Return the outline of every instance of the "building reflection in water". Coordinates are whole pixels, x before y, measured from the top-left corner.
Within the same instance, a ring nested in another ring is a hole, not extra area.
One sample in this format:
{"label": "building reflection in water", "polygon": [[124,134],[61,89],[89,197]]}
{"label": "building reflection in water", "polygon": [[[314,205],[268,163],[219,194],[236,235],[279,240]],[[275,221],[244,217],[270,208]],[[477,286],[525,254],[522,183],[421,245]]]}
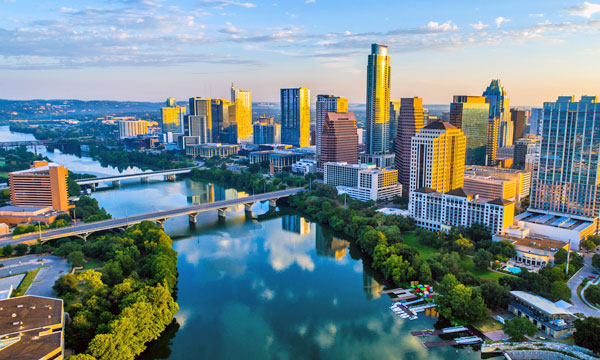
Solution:
{"label": "building reflection in water", "polygon": [[371,276],[367,272],[363,265],[363,289],[365,293],[367,300],[373,300],[377,299],[381,296],[380,291],[382,291],[385,285],[380,284]]}
{"label": "building reflection in water", "polygon": [[347,241],[336,237],[329,231],[320,226],[316,226],[315,245],[316,251],[319,256],[332,257],[338,260],[344,258],[349,247],[350,243]]}
{"label": "building reflection in water", "polygon": [[[247,197],[249,196],[246,192],[239,192],[234,189],[226,189],[220,186],[216,186],[211,183],[207,183],[191,181],[190,186],[194,193],[194,195],[186,197],[189,204],[197,205],[219,201]],[[235,211],[243,208],[243,205],[234,206]]]}
{"label": "building reflection in water", "polygon": [[302,216],[296,215],[286,215],[281,218],[282,220],[282,229],[286,231],[296,233],[302,235],[310,233],[310,222],[306,221]]}

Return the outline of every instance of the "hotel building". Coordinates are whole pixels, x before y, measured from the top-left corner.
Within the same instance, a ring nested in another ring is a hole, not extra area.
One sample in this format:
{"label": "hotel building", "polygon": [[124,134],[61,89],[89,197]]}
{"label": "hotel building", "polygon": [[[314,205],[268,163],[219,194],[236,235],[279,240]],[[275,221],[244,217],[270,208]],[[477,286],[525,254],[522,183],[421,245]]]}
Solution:
{"label": "hotel building", "polygon": [[315,140],[317,155],[321,157],[321,136],[325,119],[328,113],[333,112],[348,113],[348,100],[343,97],[339,97],[332,95],[317,95],[316,106],[316,123]]}
{"label": "hotel building", "polygon": [[169,132],[176,133],[183,133],[184,117],[186,113],[186,106],[178,106],[173,98],[169,97],[166,102],[166,107],[161,108],[161,129],[164,134]]}
{"label": "hotel building", "polygon": [[326,184],[336,186],[338,193],[345,193],[352,198],[364,201],[372,200],[375,201],[382,199],[390,200],[396,196],[400,196],[402,192],[402,186],[397,181],[397,170],[383,169],[379,169],[373,164],[350,164],[343,162],[331,162],[324,164],[324,179]]}
{"label": "hotel building", "polygon": [[69,210],[67,183],[68,170],[63,166],[45,161],[36,161],[30,169],[9,173],[9,179],[12,204],[19,207],[50,207],[54,210],[59,211],[65,211]]}
{"label": "hotel building", "polygon": [[119,120],[118,123],[119,134],[119,138],[122,139],[129,137],[135,137],[139,135],[143,135],[148,134],[148,129],[149,123],[144,120],[126,119],[128,120]]}
{"label": "hotel building", "polygon": [[280,124],[275,123],[272,117],[261,116],[253,125],[253,143],[257,145],[266,144],[276,144],[281,142],[281,128]]}

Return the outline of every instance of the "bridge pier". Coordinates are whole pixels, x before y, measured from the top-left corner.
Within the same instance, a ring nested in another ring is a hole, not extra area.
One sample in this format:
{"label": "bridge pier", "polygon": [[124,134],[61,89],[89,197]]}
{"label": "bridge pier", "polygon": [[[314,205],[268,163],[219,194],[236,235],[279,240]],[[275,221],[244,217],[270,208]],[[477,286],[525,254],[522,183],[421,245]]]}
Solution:
{"label": "bridge pier", "polygon": [[229,209],[230,210],[227,206],[226,208],[222,208],[218,209],[218,215],[219,219],[225,219],[226,217],[226,213]]}
{"label": "bridge pier", "polygon": [[87,241],[87,237],[92,233],[83,233],[81,234],[74,234],[73,236],[77,237],[84,240],[85,241]]}
{"label": "bridge pier", "polygon": [[192,224],[196,224],[197,222],[197,217],[199,213],[193,213],[188,215],[189,217],[189,223]]}
{"label": "bridge pier", "polygon": [[269,208],[276,208],[277,204],[277,199],[269,199]]}
{"label": "bridge pier", "polygon": [[120,187],[120,180],[113,180],[112,183],[113,187]]}
{"label": "bridge pier", "polygon": [[175,181],[176,179],[176,174],[172,174],[170,175],[165,175],[164,178],[165,181]]}
{"label": "bridge pier", "polygon": [[165,219],[159,219],[155,220],[156,224],[162,229],[164,229],[164,222],[167,220]]}
{"label": "bridge pier", "polygon": [[140,180],[141,183],[144,184],[149,183],[149,177],[141,177]]}
{"label": "bridge pier", "polygon": [[256,202],[252,202],[250,203],[246,203],[244,204],[244,208],[246,213],[252,213],[252,208],[255,203]]}

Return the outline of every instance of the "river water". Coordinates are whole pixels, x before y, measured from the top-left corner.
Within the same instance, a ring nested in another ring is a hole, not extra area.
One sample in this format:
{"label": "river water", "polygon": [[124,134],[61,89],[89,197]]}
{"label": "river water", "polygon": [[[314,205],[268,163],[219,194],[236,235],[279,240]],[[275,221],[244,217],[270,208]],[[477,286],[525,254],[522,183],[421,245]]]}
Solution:
{"label": "river water", "polygon": [[[201,213],[195,226],[189,225],[187,217],[172,218],[165,223],[165,231],[174,239],[174,247],[178,252],[179,279],[177,297],[180,310],[176,316],[177,322],[143,354],[142,359],[452,359],[480,359],[480,354],[469,347],[459,349],[451,347],[425,348],[420,341],[440,340],[436,338],[418,338],[410,335],[410,331],[433,328],[437,318],[435,313],[419,313],[419,319],[414,321],[398,319],[389,309],[390,297],[378,293],[383,287],[374,278],[373,273],[350,243],[327,229],[292,213],[260,220],[256,217],[268,210],[268,204],[255,204],[253,218],[246,218],[242,207],[228,212],[226,221],[218,221],[216,212]],[[135,181],[123,182],[119,189],[105,188],[93,193],[99,204],[115,217],[125,216],[156,210],[233,198],[247,195],[230,189],[186,179],[174,182],[152,181],[146,185]],[[103,166],[91,159],[38,148],[39,152],[73,171],[104,175],[119,173],[117,169]],[[32,140],[33,135],[12,133],[5,127],[0,127],[0,141]],[[135,167],[126,172],[138,172]]]}

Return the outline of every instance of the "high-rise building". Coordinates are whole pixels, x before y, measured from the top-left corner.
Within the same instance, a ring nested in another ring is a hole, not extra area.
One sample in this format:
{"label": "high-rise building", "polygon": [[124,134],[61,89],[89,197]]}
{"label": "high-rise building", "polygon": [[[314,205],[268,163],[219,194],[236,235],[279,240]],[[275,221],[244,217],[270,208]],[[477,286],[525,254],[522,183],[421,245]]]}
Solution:
{"label": "high-rise building", "polygon": [[462,131],[451,124],[443,121],[438,121],[424,127],[412,138],[411,145],[410,191],[422,188],[429,188],[443,193],[463,186],[466,144],[466,138]]}
{"label": "high-rise building", "polygon": [[543,109],[541,108],[532,108],[531,111],[530,117],[530,121],[529,134],[537,136],[540,135],[539,130],[540,124],[543,118]]}
{"label": "high-rise building", "polygon": [[133,119],[129,120],[119,120],[118,122],[119,134],[119,138],[122,139],[129,137],[135,137],[135,136],[148,134],[148,129],[149,123],[145,120],[138,120]]}
{"label": "high-rise building", "polygon": [[454,96],[453,101],[450,106],[449,122],[457,128],[461,130],[466,137],[466,156],[465,160],[466,164],[481,165],[486,165],[486,160],[489,133],[493,133],[489,128],[491,125],[489,116],[490,110],[485,97],[481,96]]}
{"label": "high-rise building", "polygon": [[371,49],[371,53],[368,57],[367,78],[367,90],[366,121],[367,131],[366,152],[369,154],[384,154],[389,153],[390,149],[389,141],[390,137],[389,119],[390,113],[390,58],[388,54],[388,48],[386,45],[372,44]]}
{"label": "high-rise building", "polygon": [[186,110],[186,106],[178,106],[174,98],[169,97],[166,102],[166,107],[161,108],[161,129],[164,134],[169,132],[176,133],[183,133],[183,123]]}
{"label": "high-rise building", "polygon": [[486,89],[483,93],[483,96],[486,97],[488,103],[490,104],[489,109],[489,118],[491,119],[495,117],[499,119],[500,122],[504,121],[508,121],[509,107],[509,100],[507,96],[507,93],[502,86],[499,79],[494,79]]}
{"label": "high-rise building", "polygon": [[424,127],[424,110],[422,106],[422,98],[415,97],[413,98],[402,98],[399,108],[397,138],[395,142],[395,167],[398,171],[399,175],[399,180],[405,189],[409,189],[410,181],[411,142],[412,137],[416,135],[418,131]]}
{"label": "high-rise building", "polygon": [[498,148],[505,148],[510,147],[513,145],[515,137],[514,134],[514,123],[511,121],[503,121],[499,123],[498,144]]}
{"label": "high-rise building", "polygon": [[258,145],[261,144],[275,144],[280,143],[281,139],[280,135],[281,129],[280,124],[274,123],[273,117],[261,116],[253,125],[253,143]]}
{"label": "high-rise building", "polygon": [[528,111],[519,109],[518,108],[514,108],[510,110],[511,117],[511,121],[513,124],[514,141],[520,139],[525,136],[525,128],[528,122]]}
{"label": "high-rise building", "polygon": [[35,161],[33,165],[30,169],[9,173],[9,180],[12,205],[22,207],[50,207],[54,210],[59,211],[65,211],[69,210],[67,183],[68,170],[64,166],[44,161]]}
{"label": "high-rise building", "polygon": [[235,104],[225,99],[211,99],[211,111],[212,133],[213,142],[218,142],[223,143],[234,144],[238,143],[238,127],[235,121]]}
{"label": "high-rise building", "polygon": [[593,218],[598,218],[600,214],[600,178],[599,174],[600,152],[600,104],[595,96],[583,96],[578,103],[570,96],[560,96],[556,102],[544,102],[544,116],[541,125],[541,137],[540,160],[532,178],[531,208],[551,212]]}
{"label": "high-rise building", "polygon": [[[204,116],[206,125],[212,141],[212,122],[211,99],[209,98],[194,97],[189,99],[189,113],[186,117],[193,116]],[[190,121],[186,120],[184,123],[184,133],[189,136],[196,136],[190,134],[190,128],[189,130]]]}
{"label": "high-rise building", "polygon": [[495,166],[498,155],[498,144],[499,124],[499,120],[496,116],[488,121],[487,143],[486,152],[486,166]]}
{"label": "high-rise building", "polygon": [[337,97],[333,95],[317,95],[316,106],[316,127],[315,136],[316,152],[318,156],[321,156],[321,135],[323,127],[327,113],[333,112],[348,113],[348,99],[341,97]]}
{"label": "high-rise building", "polygon": [[399,120],[401,105],[401,99],[391,99],[390,102],[390,111],[389,126],[390,132],[389,130],[390,144],[390,150],[394,151],[394,145],[396,142],[398,128]]}
{"label": "high-rise building", "polygon": [[540,152],[540,137],[532,135],[527,135],[517,140],[516,141],[514,147],[514,155],[513,168],[518,169],[529,171],[533,171],[536,162]]}
{"label": "high-rise building", "polygon": [[299,88],[295,88],[281,89],[281,137],[282,143],[292,145],[298,147],[310,146],[310,89],[302,87]]}
{"label": "high-rise building", "polygon": [[356,124],[356,120],[352,112],[341,113],[329,112],[326,116],[323,126],[321,137],[321,155],[320,160],[322,165],[328,162],[346,162],[355,165],[358,161],[358,137]]}
{"label": "high-rise building", "polygon": [[236,133],[237,142],[244,142],[246,143],[252,141],[252,134],[253,130],[252,123],[252,104],[251,91],[238,89],[232,86],[231,89],[231,100],[234,104],[234,121],[237,126],[237,135]]}

